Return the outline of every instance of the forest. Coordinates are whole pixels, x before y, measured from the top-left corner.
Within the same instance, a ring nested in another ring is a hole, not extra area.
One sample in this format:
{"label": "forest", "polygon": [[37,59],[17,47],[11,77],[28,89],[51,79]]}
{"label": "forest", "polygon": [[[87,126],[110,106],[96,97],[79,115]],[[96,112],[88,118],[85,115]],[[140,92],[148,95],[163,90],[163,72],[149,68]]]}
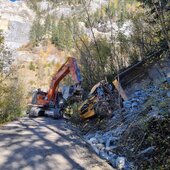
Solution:
{"label": "forest", "polygon": [[[36,5],[35,1],[32,0],[31,6],[36,10],[37,14],[30,33],[30,42],[34,45],[36,45],[44,39],[48,39],[60,49],[65,51],[78,58],[84,79],[84,88],[91,89],[93,85],[108,76],[112,80],[115,74],[129,66],[162,49],[165,53],[169,47],[169,1],[148,1],[124,0],[118,1],[116,0],[112,1],[110,0],[108,4],[102,5],[101,9],[98,9],[94,12],[89,12],[85,1],[68,1],[68,5],[72,5],[72,9],[83,5],[85,6],[80,13],[66,17],[62,16],[56,23],[56,17],[49,14],[48,13],[44,15],[43,11],[40,11]],[[87,30],[92,32],[90,36],[80,27],[80,23],[84,23]],[[101,31],[102,33],[109,32],[109,37],[106,34],[96,35],[96,29]],[[123,27],[128,27],[129,30],[123,30]],[[54,5],[61,2],[57,1]]]}

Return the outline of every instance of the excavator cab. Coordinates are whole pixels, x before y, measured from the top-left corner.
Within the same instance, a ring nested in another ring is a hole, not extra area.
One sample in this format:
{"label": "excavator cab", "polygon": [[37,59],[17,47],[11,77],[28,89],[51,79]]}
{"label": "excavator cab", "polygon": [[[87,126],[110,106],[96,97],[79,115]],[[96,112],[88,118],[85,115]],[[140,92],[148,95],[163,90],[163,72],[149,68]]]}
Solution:
{"label": "excavator cab", "polygon": [[31,104],[38,104],[36,103],[40,100],[44,100],[47,94],[47,93],[41,90],[42,89],[38,89],[34,91],[33,92]]}

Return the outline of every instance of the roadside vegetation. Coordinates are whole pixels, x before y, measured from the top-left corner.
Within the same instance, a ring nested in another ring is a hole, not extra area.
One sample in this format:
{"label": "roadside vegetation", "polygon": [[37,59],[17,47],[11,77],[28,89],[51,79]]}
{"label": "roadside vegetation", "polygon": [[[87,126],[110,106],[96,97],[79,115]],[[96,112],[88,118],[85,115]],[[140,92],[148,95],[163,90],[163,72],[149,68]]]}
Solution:
{"label": "roadside vegetation", "polygon": [[18,80],[17,73],[17,68],[13,66],[12,65],[13,61],[11,53],[4,45],[3,43],[4,39],[2,35],[2,33],[0,33],[0,124],[13,120],[21,116],[22,115],[23,103],[22,83]]}

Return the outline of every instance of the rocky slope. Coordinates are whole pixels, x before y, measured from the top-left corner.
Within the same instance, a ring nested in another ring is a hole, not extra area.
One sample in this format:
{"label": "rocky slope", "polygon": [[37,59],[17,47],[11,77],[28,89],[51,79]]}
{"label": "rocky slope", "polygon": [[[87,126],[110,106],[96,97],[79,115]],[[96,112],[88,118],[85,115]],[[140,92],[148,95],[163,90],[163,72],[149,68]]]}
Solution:
{"label": "rocky slope", "polygon": [[[2,29],[4,33],[5,37],[5,42],[8,47],[14,50],[20,47],[29,43],[29,35],[31,27],[36,15],[35,10],[31,9],[29,3],[25,0],[12,2],[8,0],[0,0],[0,29]],[[50,15],[56,18],[56,21],[62,17],[60,16],[67,17],[78,16],[83,14],[84,13],[85,15],[85,7],[89,12],[89,14],[91,14],[102,7],[102,5],[106,5],[108,2],[105,0],[96,0],[90,1],[90,3],[86,2],[86,6],[80,5],[72,6],[74,5],[68,5],[66,2],[62,1],[61,3],[57,3],[57,5],[54,3],[44,0],[42,1],[37,3],[37,6],[40,12],[44,13],[43,14],[44,20],[46,15]],[[85,26],[85,22],[79,21],[79,26],[82,31],[90,38],[93,40],[93,36],[92,34],[94,33],[95,37],[101,37],[105,38],[110,39],[111,35],[111,31],[115,36],[119,30],[120,31],[124,33],[124,34],[128,36],[130,34],[131,30],[131,24],[128,20],[120,29],[114,21],[112,25],[108,20],[106,23],[100,23],[96,26],[91,29]],[[19,55],[21,54],[16,54]],[[93,33],[92,32],[93,29]]]}
{"label": "rocky slope", "polygon": [[[25,89],[25,94],[35,88],[41,87],[46,88],[49,86],[49,82],[55,70],[65,61],[65,53],[56,49],[55,46],[48,43],[48,42],[37,47],[31,49],[29,48],[25,48],[29,42],[30,32],[31,27],[36,15],[34,11],[30,9],[27,1],[25,0],[12,2],[8,0],[0,0],[0,30],[2,30],[5,38],[5,44],[10,50],[17,66],[18,70],[19,77],[22,82]],[[44,1],[40,4],[42,8],[42,11],[45,7]],[[45,76],[46,82],[39,81],[42,79],[42,76]]]}
{"label": "rocky slope", "polygon": [[169,125],[170,119],[170,108],[169,104],[170,100],[170,84],[168,81],[164,81],[164,82],[157,84],[150,83],[144,87],[145,86],[140,86],[137,91],[136,89],[128,100],[123,102],[123,107],[113,112],[111,117],[107,118],[101,119],[96,118],[83,123],[81,126],[83,127],[81,131],[84,139],[100,157],[110,162],[114,168],[119,169],[125,170],[150,169],[162,169],[164,170],[169,169],[169,159],[168,152],[170,135],[170,129]]}
{"label": "rocky slope", "polygon": [[34,19],[35,14],[34,13],[31,9],[29,9],[25,1],[18,1],[12,2],[8,0],[0,0],[0,29],[2,29],[5,35],[5,42],[8,47],[12,49],[16,49],[29,42],[29,34],[32,23],[32,22]]}
{"label": "rocky slope", "polygon": [[[170,119],[170,85],[169,72],[170,74],[169,65],[170,61],[167,54],[164,59],[158,61],[158,58],[153,65],[149,67],[148,74],[145,78],[136,78],[131,85],[131,90],[127,85],[126,91],[130,90],[131,92],[128,96],[128,100],[124,101],[122,108],[116,110],[112,113],[111,117],[98,120],[92,120],[87,123],[83,124],[83,128],[84,139],[90,144],[93,149],[98,155],[112,164],[112,166],[118,169],[132,170],[137,169],[161,169],[165,170],[170,168],[169,165],[169,160],[168,152],[170,135],[170,129],[169,125]],[[131,72],[130,76],[134,78],[134,77]],[[158,69],[158,65],[163,66]],[[133,71],[137,72],[137,68]],[[128,78],[128,75],[125,76]]]}

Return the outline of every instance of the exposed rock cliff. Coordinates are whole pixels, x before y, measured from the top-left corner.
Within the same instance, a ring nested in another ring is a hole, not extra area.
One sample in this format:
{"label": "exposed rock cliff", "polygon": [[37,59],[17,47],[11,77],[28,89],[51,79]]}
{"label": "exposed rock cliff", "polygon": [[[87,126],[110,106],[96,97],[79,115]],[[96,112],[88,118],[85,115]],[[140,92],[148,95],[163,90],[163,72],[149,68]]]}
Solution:
{"label": "exposed rock cliff", "polygon": [[8,47],[12,49],[16,49],[29,42],[29,33],[31,26],[33,20],[35,15],[33,11],[30,9],[28,7],[25,1],[18,1],[12,2],[8,0],[0,0],[0,30],[1,28],[4,32],[5,38],[5,42]]}

